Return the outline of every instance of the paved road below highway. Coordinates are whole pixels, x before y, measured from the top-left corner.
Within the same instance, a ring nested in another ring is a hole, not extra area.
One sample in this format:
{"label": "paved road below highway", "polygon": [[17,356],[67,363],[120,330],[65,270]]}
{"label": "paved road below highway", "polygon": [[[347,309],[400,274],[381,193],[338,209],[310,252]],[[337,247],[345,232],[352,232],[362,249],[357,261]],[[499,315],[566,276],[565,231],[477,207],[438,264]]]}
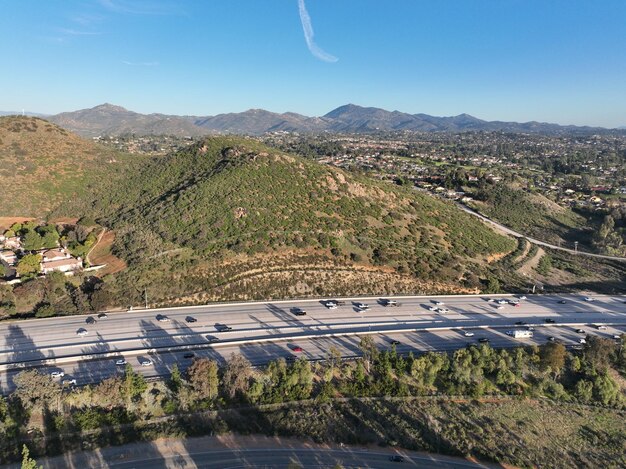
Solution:
{"label": "paved road below highway", "polygon": [[[175,362],[182,370],[198,355],[223,361],[233,352],[243,353],[255,366],[280,357],[304,356],[309,359],[323,359],[331,346],[336,346],[345,357],[358,355],[359,336],[371,333],[381,348],[388,347],[396,340],[398,351],[452,350],[486,337],[495,347],[545,343],[548,337],[555,337],[574,347],[583,336],[576,329],[610,338],[626,329],[626,306],[624,297],[594,296],[592,301],[573,295],[560,296],[534,295],[520,301],[517,307],[509,303],[514,296],[398,297],[399,307],[385,306],[377,298],[348,300],[336,309],[329,309],[319,300],[229,304],[110,313],[107,318],[88,325],[88,316],[74,316],[0,323],[0,385],[4,393],[11,390],[15,374],[28,367],[37,367],[45,372],[61,371],[81,384],[96,382],[124,370],[114,362],[121,357],[146,376],[166,376]],[[509,329],[535,327],[533,339],[517,340],[505,335]],[[308,314],[296,317],[293,308],[304,308]],[[360,302],[367,302],[370,309],[364,310],[356,305]],[[167,321],[157,321],[157,315],[167,316]],[[447,308],[447,312],[430,311],[435,308]],[[88,332],[83,336],[76,334],[81,328]],[[224,326],[232,327],[232,331],[220,331]],[[492,299],[507,301],[502,306]]]}
{"label": "paved road below highway", "polygon": [[[338,464],[345,468],[373,468],[377,469],[411,467],[453,469],[482,468],[494,468],[502,466],[478,463],[458,458],[409,451],[371,447],[329,446],[293,439],[272,438],[260,436],[242,436],[226,435],[218,437],[207,437],[183,439],[163,439],[152,442],[140,443],[102,449],[94,452],[81,452],[40,460],[46,469],[59,469],[96,467],[101,468],[135,469],[182,468],[188,469],[203,468],[209,469],[240,468],[287,468],[291,462],[305,469],[331,468]],[[404,463],[390,462],[390,456],[401,455],[404,459]]]}

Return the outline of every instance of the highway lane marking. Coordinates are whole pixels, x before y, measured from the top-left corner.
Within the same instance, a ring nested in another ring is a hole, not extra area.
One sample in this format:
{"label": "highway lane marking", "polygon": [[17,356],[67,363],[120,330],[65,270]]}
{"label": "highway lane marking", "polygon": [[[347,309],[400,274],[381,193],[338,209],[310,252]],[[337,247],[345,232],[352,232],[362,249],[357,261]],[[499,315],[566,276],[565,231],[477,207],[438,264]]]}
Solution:
{"label": "highway lane marking", "polygon": [[[310,299],[278,300],[268,300],[252,302],[225,302],[202,305],[140,309],[136,309],[124,311],[103,311],[116,317],[124,314],[126,318],[134,313],[140,314],[144,314],[148,312],[157,312],[187,310],[206,308],[212,309],[221,307],[225,309],[236,308],[243,305],[299,304],[302,303],[318,303],[325,299]],[[427,300],[429,299],[433,301],[447,298],[453,300],[461,298],[466,299],[479,299],[485,302],[485,298],[504,298],[508,297],[515,298],[519,296],[518,294],[510,294],[493,294],[489,295],[481,294],[455,295],[416,295],[386,296],[375,296],[340,298],[334,298],[341,301],[376,301],[382,298],[388,298],[402,300]],[[536,295],[528,296],[527,302],[533,301],[539,298],[544,299],[554,299],[569,298],[573,301],[583,302],[581,295],[567,294],[561,295]],[[624,302],[626,297],[618,295],[592,295],[596,301],[602,301],[602,299],[606,299]],[[30,321],[52,321],[57,320],[61,317],[53,318],[39,318],[24,320],[15,319],[5,320],[10,323],[22,323]],[[73,316],[83,318],[89,315]],[[64,316],[65,320],[69,317]]]}
{"label": "highway lane marking", "polygon": [[[101,353],[96,353],[14,362],[0,364],[0,371],[6,371],[17,368],[21,368],[19,364],[28,363],[46,366],[59,363],[71,363],[81,361],[101,360],[116,357],[133,357],[142,353],[157,354],[227,347],[276,342],[284,342],[292,340],[305,340],[312,339],[346,337],[366,335],[393,334],[411,332],[451,331],[459,328],[449,327],[436,327],[419,329],[407,328],[385,330],[385,329],[362,331],[352,331],[324,333],[312,335],[274,336],[251,339],[236,339],[210,344],[195,344],[175,345],[159,347],[146,347],[130,349],[113,352],[109,351]],[[529,324],[526,326],[537,327],[554,327],[585,326],[587,323],[571,323],[569,324]],[[511,325],[492,326],[484,325],[472,326],[473,329],[499,329],[515,327]],[[74,360],[79,356],[83,360]],[[612,323],[606,326],[614,326]],[[17,365],[12,367],[9,365]]]}

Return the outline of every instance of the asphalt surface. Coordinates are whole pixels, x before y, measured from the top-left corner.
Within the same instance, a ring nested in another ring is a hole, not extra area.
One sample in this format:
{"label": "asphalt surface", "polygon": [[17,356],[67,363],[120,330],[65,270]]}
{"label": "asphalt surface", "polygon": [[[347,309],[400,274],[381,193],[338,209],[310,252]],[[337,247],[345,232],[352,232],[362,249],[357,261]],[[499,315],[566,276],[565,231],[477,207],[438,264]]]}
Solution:
{"label": "asphalt surface", "polygon": [[[78,452],[40,460],[47,469],[98,467],[104,468],[133,469],[184,468],[188,469],[203,468],[211,469],[254,468],[287,468],[291,462],[303,468],[331,468],[338,464],[345,468],[397,468],[408,467],[454,469],[502,467],[497,465],[479,463],[459,458],[388,448],[321,445],[296,439],[247,436],[226,435],[218,437],[205,437],[182,439],[165,439],[106,448],[89,452]],[[401,456],[404,460],[400,462],[390,461],[391,456]]]}
{"label": "asphalt surface", "polygon": [[[360,336],[370,333],[381,348],[390,347],[395,340],[398,352],[438,350],[453,350],[486,337],[494,347],[508,347],[523,344],[543,344],[552,336],[571,346],[576,346],[586,333],[611,338],[626,331],[626,297],[595,295],[590,303],[582,296],[570,295],[558,296],[530,295],[516,307],[510,304],[499,305],[487,296],[414,297],[397,298],[399,307],[384,306],[376,299],[345,300],[345,304],[330,310],[319,300],[311,300],[229,304],[109,313],[107,318],[88,324],[86,316],[74,316],[0,323],[0,386],[3,392],[12,391],[14,375],[29,367],[36,367],[45,372],[64,371],[66,379],[75,379],[79,385],[95,382],[123,371],[123,366],[116,366],[115,360],[123,358],[146,377],[166,376],[175,362],[182,370],[196,357],[209,357],[223,362],[232,353],[243,353],[255,366],[280,357],[301,356],[313,360],[326,358],[330,346],[336,346],[344,357],[358,356]],[[515,339],[505,334],[508,330],[535,327],[533,339]],[[428,310],[440,300],[449,311],[445,313]],[[291,308],[305,308],[306,316],[296,316]],[[364,311],[355,306],[359,300],[371,306]],[[513,300],[513,296],[493,295],[495,299]],[[157,314],[168,316],[168,321],[158,322]],[[82,337],[77,334],[78,329],[85,329],[88,333]],[[220,331],[220,326],[230,326],[232,331]],[[466,330],[473,333],[474,337],[465,337]],[[140,365],[150,359],[150,366]],[[597,329],[603,323],[607,329]],[[546,323],[549,317],[555,324]],[[576,333],[580,327],[584,334]]]}

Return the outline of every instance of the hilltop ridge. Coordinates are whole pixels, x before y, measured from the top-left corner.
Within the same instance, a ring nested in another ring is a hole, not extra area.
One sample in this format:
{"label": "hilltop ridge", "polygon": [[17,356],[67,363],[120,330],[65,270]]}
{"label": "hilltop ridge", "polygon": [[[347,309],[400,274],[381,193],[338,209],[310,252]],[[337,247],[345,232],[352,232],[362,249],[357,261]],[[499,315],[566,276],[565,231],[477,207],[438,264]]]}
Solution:
{"label": "hilltop ridge", "polygon": [[138,171],[129,173],[113,187],[103,187],[86,206],[87,214],[119,233],[114,251],[130,266],[118,284],[119,297],[135,298],[137,282],[160,286],[148,294],[156,302],[195,302],[222,299],[239,299],[367,293],[374,291],[404,292],[427,291],[477,291],[487,257],[514,249],[514,243],[449,204],[410,189],[356,175],[267,147],[253,140],[239,137],[208,137],[179,152],[150,160]]}
{"label": "hilltop ridge", "polygon": [[124,160],[123,155],[80,137],[55,124],[37,117],[17,116],[0,117],[0,177],[8,181],[3,186],[2,202],[0,206],[0,216],[43,216],[71,198],[84,195],[88,186],[93,183],[92,176],[104,174]]}
{"label": "hilltop ridge", "polygon": [[602,128],[569,126],[536,122],[521,123],[483,120],[465,113],[455,116],[439,117],[421,113],[413,114],[397,111],[389,111],[374,107],[364,107],[352,104],[343,105],[319,117],[311,117],[293,112],[277,113],[261,109],[252,109],[242,112],[226,113],[213,116],[182,116],[159,114],[142,114],[128,110],[123,107],[106,103],[93,108],[59,114],[47,117],[52,122],[81,135],[91,137],[102,135],[117,135],[133,133],[139,135],[162,134],[185,136],[195,136],[217,134],[235,134],[258,135],[268,132],[284,131],[308,133],[333,132],[350,133],[367,133],[383,131],[421,131],[425,132],[498,131],[536,133],[585,132],[609,131]]}

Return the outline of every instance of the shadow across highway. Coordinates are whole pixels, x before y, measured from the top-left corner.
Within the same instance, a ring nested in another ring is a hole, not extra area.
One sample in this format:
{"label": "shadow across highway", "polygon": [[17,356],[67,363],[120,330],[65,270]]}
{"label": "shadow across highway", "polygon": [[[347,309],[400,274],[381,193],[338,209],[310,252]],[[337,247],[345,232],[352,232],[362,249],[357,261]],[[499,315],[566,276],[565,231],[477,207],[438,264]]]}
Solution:
{"label": "shadow across highway", "polygon": [[42,360],[47,357],[37,349],[36,345],[30,336],[26,335],[20,326],[12,323],[8,328],[8,333],[5,337],[6,348],[13,351],[9,354],[8,363],[13,363],[16,367],[16,371],[11,373],[7,373],[7,380],[6,387],[9,389],[14,389],[15,385],[13,380],[16,373],[22,368],[27,369],[24,364],[33,361]]}

